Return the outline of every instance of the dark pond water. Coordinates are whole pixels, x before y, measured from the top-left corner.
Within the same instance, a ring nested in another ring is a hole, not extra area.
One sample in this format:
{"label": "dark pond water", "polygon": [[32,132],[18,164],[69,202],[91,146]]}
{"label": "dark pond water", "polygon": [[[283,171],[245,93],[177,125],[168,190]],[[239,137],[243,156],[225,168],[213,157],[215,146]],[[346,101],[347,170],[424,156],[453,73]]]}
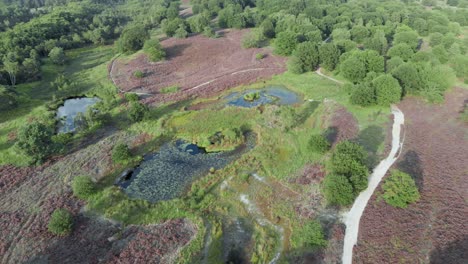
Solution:
{"label": "dark pond water", "polygon": [[245,218],[235,218],[233,219],[223,219],[222,227],[223,229],[223,257],[225,263],[249,263],[251,252],[252,244],[254,243],[252,235],[253,233],[253,223],[249,219]]}
{"label": "dark pond water", "polygon": [[59,120],[58,125],[58,133],[63,133],[74,132],[76,128],[75,121],[75,117],[80,113],[85,113],[88,108],[93,105],[100,101],[100,99],[95,97],[91,98],[84,97],[82,98],[77,98],[65,100],[64,105],[58,108],[57,113],[57,119]]}
{"label": "dark pond water", "polygon": [[165,144],[156,152],[145,156],[140,165],[129,175],[128,180],[121,181],[119,184],[130,197],[147,200],[151,202],[156,202],[160,200],[169,200],[182,195],[196,178],[208,174],[211,168],[220,169],[227,165],[251,149],[252,149],[255,143],[255,135],[250,133],[246,135],[246,143],[240,146],[235,150],[227,152],[207,153],[201,148],[193,144],[184,143],[183,141],[170,142]]}
{"label": "dark pond water", "polygon": [[[265,104],[291,105],[298,103],[302,100],[297,94],[289,90],[283,86],[269,86],[262,89],[251,89],[241,92],[235,92],[230,94],[223,99],[228,102],[225,104],[236,106],[250,108]],[[251,93],[256,93],[259,92],[259,98],[253,101],[249,101],[244,99],[244,95]]]}

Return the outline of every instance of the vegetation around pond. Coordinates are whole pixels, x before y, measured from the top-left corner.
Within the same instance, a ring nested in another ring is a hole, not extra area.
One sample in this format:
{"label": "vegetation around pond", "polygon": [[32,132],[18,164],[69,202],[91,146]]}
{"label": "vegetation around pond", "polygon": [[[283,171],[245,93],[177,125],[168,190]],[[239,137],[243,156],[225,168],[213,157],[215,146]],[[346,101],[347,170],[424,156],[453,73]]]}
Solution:
{"label": "vegetation around pond", "polygon": [[[53,254],[78,257],[82,262],[105,261],[124,261],[134,257],[140,262],[221,263],[239,260],[255,263],[302,263],[312,256],[319,262],[339,263],[342,231],[336,206],[347,207],[367,185],[367,176],[384,151],[390,105],[420,97],[430,102],[442,102],[453,86],[467,87],[468,17],[467,1],[354,1],[194,0],[190,1],[154,0],[0,1],[0,173],[1,199],[9,202],[0,206],[0,236],[7,239],[0,262],[15,263],[47,259],[54,263]],[[383,198],[389,205],[408,210],[431,195],[419,195],[418,167],[414,166],[407,174],[394,170],[383,186]],[[66,100],[78,96],[97,97],[101,100],[76,118],[77,130],[72,133],[56,133],[56,109]],[[395,263],[398,256],[413,256],[406,263],[425,258],[419,255],[420,248],[401,246],[400,237],[392,236],[392,246],[382,247],[394,251],[381,253]],[[289,102],[263,102],[262,87],[283,85],[298,95]],[[122,171],[137,166],[143,158],[139,174],[125,191],[113,184]],[[224,242],[234,240],[240,218],[247,223],[245,230],[250,234],[243,247],[234,249]],[[210,103],[228,94],[232,88],[250,108]],[[207,154],[191,155],[171,143],[180,139],[206,149]],[[465,108],[459,108],[456,119],[448,119],[444,127],[468,118]],[[377,251],[366,248],[362,261],[366,262]],[[117,222],[122,228],[100,228],[108,223],[107,219]],[[420,148],[414,147],[416,154],[407,159],[416,165]],[[423,252],[448,246],[434,243]],[[360,243],[355,250],[374,244],[371,238],[370,243]],[[415,100],[415,111],[426,104]],[[454,138],[462,139],[464,134],[456,132]],[[447,225],[460,220],[447,218]],[[453,156],[462,157],[463,151],[457,151]],[[151,158],[153,152],[154,163],[143,163]],[[452,242],[440,232],[443,241]],[[86,245],[100,245],[97,250]],[[448,104],[457,100],[447,97]]]}

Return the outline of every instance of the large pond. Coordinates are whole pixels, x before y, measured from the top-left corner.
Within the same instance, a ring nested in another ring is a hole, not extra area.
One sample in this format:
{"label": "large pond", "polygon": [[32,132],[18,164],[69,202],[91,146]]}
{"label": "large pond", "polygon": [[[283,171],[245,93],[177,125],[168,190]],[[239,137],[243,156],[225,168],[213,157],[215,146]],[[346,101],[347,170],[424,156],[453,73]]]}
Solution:
{"label": "large pond", "polygon": [[101,100],[95,97],[91,98],[84,97],[82,98],[77,98],[65,100],[63,106],[59,107],[57,111],[57,119],[59,120],[58,125],[58,133],[63,133],[74,132],[76,129],[76,125],[75,120],[76,116],[80,113],[85,113],[89,107],[95,104]]}
{"label": "large pond", "polygon": [[127,178],[118,183],[130,197],[134,198],[143,199],[153,202],[172,199],[182,195],[188,188],[194,180],[208,173],[211,168],[220,169],[224,167],[254,147],[256,138],[254,134],[248,133],[246,136],[246,143],[232,151],[213,153],[207,153],[195,145],[186,143],[182,141],[170,142],[165,144],[156,152],[145,156],[141,163]]}
{"label": "large pond", "polygon": [[[302,102],[299,95],[289,90],[283,86],[269,86],[262,89],[251,89],[241,92],[235,92],[230,94],[224,98],[227,105],[237,106],[242,107],[250,108],[265,104],[291,105]],[[256,94],[256,98],[252,100],[245,99],[251,94]]]}

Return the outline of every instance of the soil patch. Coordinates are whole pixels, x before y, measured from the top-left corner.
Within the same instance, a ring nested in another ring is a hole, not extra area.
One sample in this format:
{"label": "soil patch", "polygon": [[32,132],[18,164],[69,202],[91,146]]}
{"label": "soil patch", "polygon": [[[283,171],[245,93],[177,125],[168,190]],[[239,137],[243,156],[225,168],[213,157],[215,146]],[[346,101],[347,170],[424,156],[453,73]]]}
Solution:
{"label": "soil patch", "polygon": [[[128,62],[118,59],[113,62],[110,75],[117,86],[124,92],[133,92],[148,93],[154,95],[145,99],[145,103],[156,103],[183,100],[194,96],[209,97],[229,88],[258,81],[260,79],[284,72],[286,70],[285,66],[286,58],[273,55],[271,50],[267,48],[261,48],[245,49],[241,47],[242,38],[249,30],[224,30],[219,32],[223,37],[215,39],[197,35],[184,39],[169,38],[161,42],[167,53],[167,61],[155,63],[149,62],[146,55],[142,54]],[[178,92],[167,94],[160,93],[162,88],[176,85],[180,87]],[[137,70],[144,72],[144,77],[140,79],[134,78],[132,74]],[[256,53],[264,53],[266,57],[260,60],[256,59]]]}
{"label": "soil patch", "polygon": [[382,191],[378,189],[371,199],[362,217],[358,244],[354,249],[354,263],[397,263],[406,262],[413,263],[421,261],[425,263],[466,263],[468,259],[468,224],[466,220],[468,216],[468,182],[466,178],[468,154],[468,125],[460,122],[458,118],[463,107],[464,102],[468,97],[468,90],[456,88],[447,93],[445,103],[441,105],[433,105],[423,102],[420,98],[408,97],[399,106],[405,115],[405,137],[403,151],[393,168],[397,168],[410,174],[415,180],[420,190],[421,200],[405,209],[397,209],[388,205],[379,197]]}

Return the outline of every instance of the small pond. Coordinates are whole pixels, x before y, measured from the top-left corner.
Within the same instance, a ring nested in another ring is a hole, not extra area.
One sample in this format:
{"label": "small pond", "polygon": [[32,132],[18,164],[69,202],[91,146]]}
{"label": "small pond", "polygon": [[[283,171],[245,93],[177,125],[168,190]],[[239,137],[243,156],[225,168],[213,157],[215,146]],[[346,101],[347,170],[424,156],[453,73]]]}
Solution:
{"label": "small pond", "polygon": [[58,133],[63,133],[74,132],[76,128],[75,117],[80,113],[85,113],[88,108],[93,105],[100,101],[100,99],[96,97],[91,98],[85,97],[80,98],[76,98],[65,100],[63,106],[59,107],[57,111],[57,119],[59,120],[58,125]]}
{"label": "small pond", "polygon": [[169,142],[165,144],[156,152],[146,155],[140,165],[123,177],[118,183],[131,198],[145,199],[151,202],[156,202],[160,200],[169,200],[182,195],[188,188],[195,179],[209,173],[210,168],[221,169],[254,147],[256,138],[252,132],[246,135],[246,143],[232,151],[212,153],[206,153],[204,149],[200,148],[196,145],[187,143],[183,141]]}
{"label": "small pond", "polygon": [[[230,94],[224,98],[228,105],[250,108],[265,104],[291,105],[301,102],[301,98],[295,93],[289,90],[283,86],[269,86],[262,89],[251,89],[241,92],[235,92]],[[252,93],[258,93],[258,98],[251,100],[246,100],[244,96]]]}

